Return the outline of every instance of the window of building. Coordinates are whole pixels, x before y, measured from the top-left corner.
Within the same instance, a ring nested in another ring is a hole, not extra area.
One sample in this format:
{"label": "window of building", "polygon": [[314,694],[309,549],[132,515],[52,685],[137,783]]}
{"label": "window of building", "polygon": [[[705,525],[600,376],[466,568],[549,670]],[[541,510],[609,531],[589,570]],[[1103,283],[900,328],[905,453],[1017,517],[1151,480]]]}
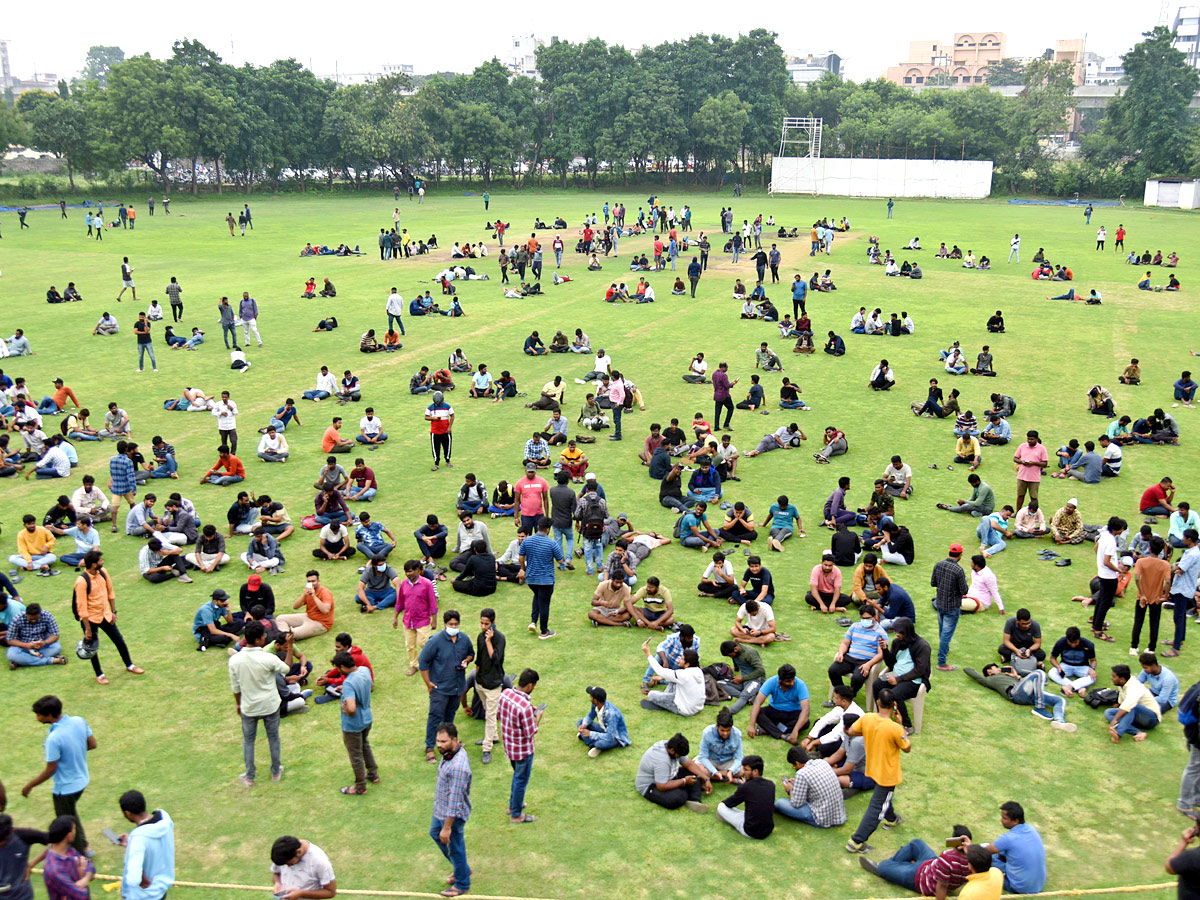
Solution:
{"label": "window of building", "polygon": [[915,83],[919,84],[923,84],[924,78],[918,75],[915,79]]}
{"label": "window of building", "polygon": [[978,76],[974,76],[974,82],[977,83],[981,83],[985,80],[983,76],[976,75]]}
{"label": "window of building", "polygon": [[906,84],[911,84],[913,80],[911,76],[905,76],[903,79],[903,83]]}

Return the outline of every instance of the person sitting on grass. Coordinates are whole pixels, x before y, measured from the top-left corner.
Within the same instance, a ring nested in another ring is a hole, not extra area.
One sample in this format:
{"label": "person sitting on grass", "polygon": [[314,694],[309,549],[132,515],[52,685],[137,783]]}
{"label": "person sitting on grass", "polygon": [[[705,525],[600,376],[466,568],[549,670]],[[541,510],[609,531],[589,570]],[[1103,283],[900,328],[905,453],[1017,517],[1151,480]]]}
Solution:
{"label": "person sitting on grass", "polygon": [[735,622],[730,631],[734,641],[743,644],[765,645],[778,641],[790,640],[789,636],[777,633],[772,605],[766,603],[761,603],[753,599],[748,599],[737,610]]}
{"label": "person sitting on grass", "polygon": [[1082,637],[1079,627],[1072,626],[1066,629],[1065,636],[1057,641],[1051,651],[1048,673],[1049,679],[1060,685],[1063,696],[1069,697],[1074,694],[1085,695],[1088,688],[1096,682],[1096,654],[1094,642]]}
{"label": "person sitting on grass", "polygon": [[1002,311],[997,309],[995,314],[988,319],[986,325],[987,331],[991,333],[1004,333],[1005,327]]}
{"label": "person sitting on grass", "polygon": [[[674,810],[684,806],[695,813],[707,813],[708,808],[701,800],[701,796],[712,793],[712,781],[706,769],[688,757],[690,745],[686,737],[679,732],[669,739],[657,742],[646,751],[640,760],[635,781],[635,789],[646,799],[666,809]],[[686,774],[680,775],[681,768]]]}
{"label": "person sitting on grass", "polygon": [[549,354],[549,351],[535,329],[525,340],[523,350],[526,355],[536,356]]}
{"label": "person sitting on grass", "polygon": [[1129,666],[1121,664],[1111,667],[1111,681],[1118,690],[1117,703],[1105,711],[1105,718],[1109,724],[1109,736],[1113,743],[1119,743],[1122,736],[1133,734],[1134,742],[1142,742],[1148,737],[1147,733],[1161,723],[1162,711],[1157,700],[1145,683],[1132,677]]}
{"label": "person sitting on grass", "polygon": [[588,754],[589,758],[598,758],[604,751],[629,746],[631,742],[623,714],[617,706],[607,700],[607,691],[602,687],[594,686],[585,689],[591,701],[587,716],[577,721],[577,738],[589,747]]}
{"label": "person sitting on grass", "polygon": [[655,631],[663,631],[670,628],[675,623],[675,610],[669,589],[662,586],[658,576],[650,576],[637,593],[625,600],[624,605],[631,618],[631,623],[640,628],[645,628]]}
{"label": "person sitting on grass", "polygon": [[613,571],[610,578],[601,581],[594,592],[587,616],[593,627],[604,626],[627,626],[633,616],[629,609],[630,591],[625,582],[624,574],[620,571]]}
{"label": "person sitting on grass", "polygon": [[809,588],[804,597],[806,603],[815,611],[828,614],[846,611],[846,605],[850,599],[841,592],[842,578],[840,570],[835,566],[832,551],[827,550],[823,552],[822,559],[811,571]]}
{"label": "person sitting on grass", "polygon": [[[794,746],[798,744],[801,729],[807,726],[809,721],[809,692],[804,682],[797,677],[795,668],[789,663],[779,667],[776,674],[766,680],[754,698],[747,735],[751,739],[762,733],[774,738],[783,740]],[[770,699],[770,706],[763,705]]]}
{"label": "person sitting on grass", "polygon": [[[664,691],[650,691],[647,683],[643,684],[644,699],[640,703],[644,709],[661,709],[681,716],[690,717],[704,709],[705,695],[704,671],[700,668],[697,649],[684,649],[680,655],[678,665],[672,669],[664,667],[650,647],[649,637],[643,644],[641,649],[648,661],[648,670],[654,672],[649,684],[665,682],[667,686]],[[691,630],[689,626],[682,626],[680,636],[684,635],[684,629]],[[694,644],[698,647],[698,640],[693,640]]]}

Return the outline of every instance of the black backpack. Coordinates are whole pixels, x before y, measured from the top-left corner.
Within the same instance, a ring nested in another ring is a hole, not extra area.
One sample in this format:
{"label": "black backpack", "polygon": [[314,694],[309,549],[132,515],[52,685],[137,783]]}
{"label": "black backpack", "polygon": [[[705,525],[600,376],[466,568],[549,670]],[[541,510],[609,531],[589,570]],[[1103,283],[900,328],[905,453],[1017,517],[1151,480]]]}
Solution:
{"label": "black backpack", "polygon": [[[77,604],[75,599],[74,590],[72,590],[70,601],[72,611],[76,621],[81,621]],[[81,571],[80,577],[84,578],[85,584],[85,597],[90,594],[91,580],[86,571]]]}
{"label": "black backpack", "polygon": [[604,534],[605,514],[597,496],[595,500],[586,501],[587,505],[580,517],[580,533],[585,538],[593,540],[600,539]]}
{"label": "black backpack", "polygon": [[1103,707],[1109,707],[1116,703],[1118,699],[1118,691],[1110,688],[1104,689],[1095,689],[1089,690],[1085,698],[1085,702],[1094,709],[1099,709]]}

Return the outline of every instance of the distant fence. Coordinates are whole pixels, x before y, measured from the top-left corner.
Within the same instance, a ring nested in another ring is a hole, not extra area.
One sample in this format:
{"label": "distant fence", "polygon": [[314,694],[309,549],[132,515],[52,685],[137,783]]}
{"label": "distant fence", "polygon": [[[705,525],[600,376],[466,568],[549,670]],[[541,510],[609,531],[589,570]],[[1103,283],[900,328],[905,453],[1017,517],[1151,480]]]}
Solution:
{"label": "distant fence", "polygon": [[915,197],[969,199],[985,198],[991,194],[993,163],[988,161],[844,158],[774,157],[772,165],[772,190],[776,193],[850,196],[855,197]]}

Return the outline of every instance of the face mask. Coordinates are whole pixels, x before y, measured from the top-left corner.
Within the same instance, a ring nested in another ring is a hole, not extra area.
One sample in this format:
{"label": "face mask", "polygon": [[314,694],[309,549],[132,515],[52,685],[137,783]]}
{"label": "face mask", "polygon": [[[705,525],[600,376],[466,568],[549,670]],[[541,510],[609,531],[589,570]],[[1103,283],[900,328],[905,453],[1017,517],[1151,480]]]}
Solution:
{"label": "face mask", "polygon": [[386,570],[386,564],[377,564],[375,567],[376,571],[383,572]]}
{"label": "face mask", "polygon": [[445,630],[448,635],[452,637],[458,635],[460,631],[460,629],[456,627],[451,627],[447,626]]}

